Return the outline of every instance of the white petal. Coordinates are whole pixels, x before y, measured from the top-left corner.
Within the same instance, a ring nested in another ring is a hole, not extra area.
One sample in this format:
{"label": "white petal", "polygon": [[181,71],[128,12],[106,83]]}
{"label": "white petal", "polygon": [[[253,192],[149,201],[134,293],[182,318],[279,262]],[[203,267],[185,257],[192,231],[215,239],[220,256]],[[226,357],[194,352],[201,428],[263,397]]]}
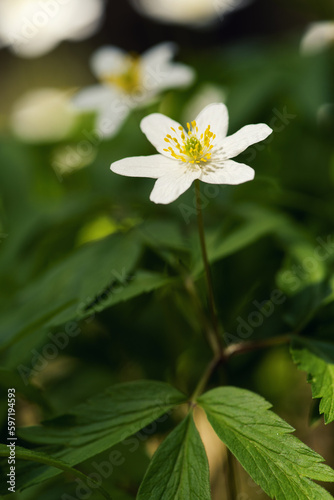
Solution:
{"label": "white petal", "polygon": [[[171,146],[164,140],[167,134],[178,137],[179,142],[181,142],[180,131],[178,128],[180,125],[179,123],[164,115],[157,113],[153,113],[144,118],[141,122],[140,126],[142,131],[146,136],[151,143],[157,150],[161,154],[172,158],[172,156],[164,150]],[[171,126],[175,129],[176,133],[171,130]]]}
{"label": "white petal", "polygon": [[200,170],[191,170],[181,164],[180,167],[177,171],[175,169],[171,172],[159,178],[156,182],[150,196],[150,200],[155,203],[166,204],[173,202],[191,186],[192,182],[200,176]]}
{"label": "white petal", "polygon": [[128,102],[125,102],[123,94],[120,94],[116,89],[101,85],[96,85],[84,89],[75,96],[72,100],[72,104],[78,109],[96,111],[97,115],[96,122],[96,134],[104,138],[109,138],[113,136],[117,133],[127,117],[130,111],[131,107]]}
{"label": "white petal", "polygon": [[187,122],[191,118],[196,117],[207,106],[214,103],[226,103],[227,94],[226,90],[222,87],[218,85],[211,83],[202,83],[198,88],[191,98],[187,102],[184,107],[182,115],[182,122]]}
{"label": "white petal", "polygon": [[195,71],[192,68],[180,63],[175,63],[169,65],[161,66],[160,68],[156,68],[155,77],[157,88],[160,90],[171,88],[186,87],[190,85],[194,82],[196,75]]}
{"label": "white petal", "polygon": [[232,160],[227,160],[221,164],[217,165],[215,169],[211,171],[202,171],[200,179],[202,181],[211,184],[220,184],[237,185],[248,181],[253,180],[255,174],[254,170],[250,167],[244,164],[239,163]]}
{"label": "white petal", "polygon": [[[200,26],[206,25],[218,17],[221,11],[220,3],[225,4],[228,0],[219,0],[217,1],[209,0],[131,0],[137,10],[141,13],[147,15],[164,23],[189,24],[189,25]],[[234,2],[228,1],[229,5]]]}
{"label": "white petal", "polygon": [[15,41],[9,43],[10,50],[16,54],[25,58],[33,58],[41,56],[49,52],[56,47],[59,43],[59,39],[51,34],[45,36],[45,33],[41,32],[38,37],[33,38],[30,40],[24,40],[24,43],[21,42],[19,35]]}
{"label": "white petal", "polygon": [[97,50],[93,55],[91,59],[91,67],[93,72],[98,78],[102,78],[109,75],[122,73],[126,67],[128,54],[120,48],[112,46],[104,46]]}
{"label": "white petal", "polygon": [[115,162],[111,165],[110,169],[114,172],[121,175],[132,177],[144,177],[156,179],[160,177],[171,173],[177,171],[178,167],[178,162],[170,159],[158,154],[155,155],[126,158]]}
{"label": "white petal", "polygon": [[175,54],[177,49],[177,45],[171,42],[167,42],[158,45],[147,51],[142,56],[141,61],[144,78],[143,79],[143,84],[146,88],[147,91],[152,93],[169,88],[187,86],[192,83],[195,77],[195,72],[189,67],[185,65],[177,63],[173,63],[171,60]]}
{"label": "white petal", "polygon": [[214,144],[218,144],[222,142],[225,138],[227,133],[229,120],[227,107],[222,103],[215,103],[207,106],[201,111],[195,120],[197,124],[199,130],[199,134],[203,134],[209,125],[212,132],[216,135],[216,139],[214,140]]}
{"label": "white petal", "polygon": [[72,98],[72,102],[74,106],[80,109],[87,110],[102,109],[110,103],[114,99],[116,95],[112,88],[107,86],[99,85],[93,85],[95,86],[90,86],[80,91]]}
{"label": "white petal", "polygon": [[[52,31],[59,34],[63,38],[67,38],[71,40],[81,40],[91,35],[97,30],[101,23],[102,19],[102,14],[105,7],[105,4],[103,0],[71,0],[70,2],[66,1],[66,4],[60,6],[59,12],[53,12],[52,17],[52,21],[45,26],[46,31]],[[64,4],[65,2],[58,1],[59,4]]]}
{"label": "white petal", "polygon": [[104,0],[56,0],[47,0],[43,1],[31,0],[0,0],[0,37],[11,50],[17,54],[26,57],[35,57],[46,53],[61,41],[69,39],[74,40],[81,39],[90,35],[97,29],[102,16],[105,5]]}
{"label": "white petal", "polygon": [[110,138],[116,135],[125,121],[129,114],[129,108],[125,106],[121,106],[117,107],[116,101],[112,101],[110,105],[103,110],[98,114],[96,123],[97,133],[100,133],[103,138]]}
{"label": "white petal", "polygon": [[327,47],[330,43],[334,43],[334,22],[320,22],[318,23],[313,23],[308,29],[302,40],[301,45],[301,49],[304,54],[314,54],[321,51]]}
{"label": "white petal", "polygon": [[238,131],[234,134],[230,136],[225,138],[221,145],[222,152],[225,159],[233,158],[238,155],[246,149],[251,145],[261,141],[267,138],[273,131],[268,125],[264,124],[257,124],[255,125],[249,125],[245,126]]}
{"label": "white petal", "polygon": [[177,45],[172,42],[165,42],[155,46],[143,53],[141,58],[144,66],[150,67],[154,67],[157,65],[168,63],[174,56],[177,51]]}

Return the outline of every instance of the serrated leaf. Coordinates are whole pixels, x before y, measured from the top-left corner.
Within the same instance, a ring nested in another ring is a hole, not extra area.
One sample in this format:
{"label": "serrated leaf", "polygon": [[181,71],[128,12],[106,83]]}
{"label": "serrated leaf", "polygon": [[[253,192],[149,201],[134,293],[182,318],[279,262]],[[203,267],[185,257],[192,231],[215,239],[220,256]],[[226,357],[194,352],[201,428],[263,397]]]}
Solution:
{"label": "serrated leaf", "polygon": [[[55,468],[62,472],[68,472],[77,477],[84,480],[88,480],[94,482],[95,486],[100,492],[107,500],[111,500],[110,495],[92,478],[88,478],[86,475],[70,466],[64,462],[58,459],[54,459],[46,454],[26,449],[15,445],[15,460],[22,460],[26,461],[35,462]],[[5,444],[0,444],[0,457],[9,457],[9,449]],[[16,489],[20,489],[20,485],[16,483]],[[21,482],[22,477],[18,477],[19,482]],[[3,495],[5,492],[3,490]]]}
{"label": "serrated leaf", "polygon": [[68,257],[54,266],[38,279],[20,292],[13,303],[14,310],[10,310],[2,317],[1,326],[3,333],[0,340],[0,346],[3,348],[34,331],[38,330],[42,331],[42,327],[49,328],[63,324],[76,318],[81,304],[87,304],[107,290],[113,287],[114,283],[123,283],[128,279],[139,257],[141,250],[141,246],[136,237],[130,234],[115,234],[98,241],[95,241],[80,248]]}
{"label": "serrated leaf", "polygon": [[296,339],[291,346],[291,352],[293,360],[297,364],[299,369],[307,372],[308,376],[308,381],[311,385],[313,398],[321,398],[319,409],[320,413],[324,415],[325,423],[331,423],[334,419],[334,345],[326,342],[302,339]]}
{"label": "serrated leaf", "polygon": [[[116,385],[85,403],[76,407],[66,415],[44,422],[43,426],[23,428],[17,431],[17,435],[28,441],[46,446],[51,445],[61,447],[52,456],[56,459],[63,460],[72,467],[106,450],[142,429],[147,425],[176,406],[186,401],[186,396],[166,383],[153,381],[139,381]],[[49,469],[43,471],[35,478],[36,472],[26,486],[33,485],[57,475],[59,471]]]}
{"label": "serrated leaf", "polygon": [[210,492],[209,469],[206,453],[202,442],[193,420],[192,414],[187,416],[171,433],[159,447],[152,460],[142,483],[137,496],[137,500],[182,500],[186,499],[199,500],[211,500]]}
{"label": "serrated leaf", "polygon": [[261,397],[247,390],[231,387],[224,387],[211,390],[199,398],[198,402],[206,412],[208,419],[218,436],[226,445],[257,484],[272,498],[279,500],[328,500],[334,498],[317,484],[312,482],[311,479],[322,481],[334,481],[334,471],[324,464],[321,456],[316,453],[295,437],[290,434],[294,429],[286,422],[269,410],[272,406]]}
{"label": "serrated leaf", "polygon": [[54,316],[43,318],[45,325],[38,328],[35,324],[35,330],[33,331],[29,328],[21,333],[22,337],[18,337],[15,342],[6,361],[7,366],[14,368],[19,368],[20,373],[25,379],[29,377],[29,368],[26,372],[22,373],[21,372],[24,361],[24,356],[33,349],[40,339],[46,338],[50,328],[54,328],[58,326],[62,329],[64,324],[72,322],[77,323],[78,330],[80,330],[80,321],[88,318],[88,323],[93,318],[95,314],[118,304],[132,299],[141,295],[153,292],[163,287],[173,284],[179,278],[172,278],[160,273],[143,270],[139,270],[130,274],[126,281],[112,284],[104,290],[102,294],[96,296],[93,300],[79,301],[63,311],[63,317],[61,311],[56,311]]}
{"label": "serrated leaf", "polygon": [[156,272],[142,270],[138,270],[134,275],[129,278],[129,282],[125,285],[119,284],[105,300],[93,302],[86,307],[86,311],[79,312],[78,317],[80,319],[85,317],[91,315],[92,311],[101,311],[107,308],[124,301],[129,300],[142,294],[151,292],[171,283],[175,280]]}

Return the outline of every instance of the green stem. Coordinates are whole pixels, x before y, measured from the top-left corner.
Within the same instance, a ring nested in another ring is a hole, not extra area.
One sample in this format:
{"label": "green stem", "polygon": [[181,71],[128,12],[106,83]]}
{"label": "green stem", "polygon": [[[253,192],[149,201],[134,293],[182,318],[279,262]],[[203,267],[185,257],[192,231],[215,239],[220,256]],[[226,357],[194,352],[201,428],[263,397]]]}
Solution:
{"label": "green stem", "polygon": [[196,404],[197,397],[203,393],[208,382],[214,371],[220,363],[228,361],[232,356],[249,352],[269,347],[272,347],[285,344],[290,343],[294,333],[290,333],[274,337],[274,338],[255,341],[242,342],[237,344],[233,344],[217,352],[210,362],[207,366],[194,391],[190,399],[191,404]]}
{"label": "green stem", "polygon": [[221,339],[219,333],[219,327],[215,304],[212,282],[209,264],[206,247],[205,238],[203,218],[200,195],[200,181],[196,179],[195,184],[196,200],[197,218],[199,235],[201,250],[206,278],[208,293],[208,300],[213,330],[209,331],[208,338],[210,344],[214,353],[217,354],[221,352]]}
{"label": "green stem", "polygon": [[[212,324],[206,313],[204,309],[194,282],[190,275],[186,275],[184,278],[184,284],[185,288],[189,295],[193,303],[195,309],[197,313],[199,321],[201,324],[206,336],[208,340],[209,345],[213,347],[216,343],[216,339]],[[218,355],[218,348],[216,353]]]}
{"label": "green stem", "polygon": [[215,355],[208,365],[198,383],[193,394],[192,395],[190,399],[190,404],[195,406],[197,397],[201,395],[204,391],[209,380],[214,371],[218,365],[222,360],[222,358],[220,354],[219,355]]}
{"label": "green stem", "polygon": [[273,338],[255,341],[239,342],[241,343],[232,344],[224,349],[222,353],[222,360],[227,361],[233,356],[237,354],[241,354],[265,348],[283,344],[290,343],[293,334],[285,334]]}

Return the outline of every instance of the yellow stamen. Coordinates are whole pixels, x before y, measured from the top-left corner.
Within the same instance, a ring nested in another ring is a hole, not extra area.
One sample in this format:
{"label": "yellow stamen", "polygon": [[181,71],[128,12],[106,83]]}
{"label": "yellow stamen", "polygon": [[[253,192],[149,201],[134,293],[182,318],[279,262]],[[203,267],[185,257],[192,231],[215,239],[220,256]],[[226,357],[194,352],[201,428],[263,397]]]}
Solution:
{"label": "yellow stamen", "polygon": [[124,91],[129,94],[133,93],[138,87],[141,81],[141,64],[140,57],[136,54],[131,54],[133,55],[128,55],[125,64],[126,69],[123,73],[115,74],[107,74],[100,79],[106,84],[115,85],[120,88]]}
{"label": "yellow stamen", "polygon": [[[191,123],[187,123],[187,127],[188,131],[185,133],[183,127],[179,125],[178,129],[181,133],[179,137],[174,137],[170,134],[167,134],[164,140],[174,146],[163,150],[170,153],[172,157],[185,163],[195,164],[199,165],[203,162],[206,163],[211,159],[212,155],[211,151],[214,147],[213,142],[217,136],[211,132],[211,127],[209,124],[204,132],[199,137],[198,134],[199,130],[196,121],[192,121]],[[172,131],[177,134],[176,130],[171,126]],[[179,139],[181,136],[181,144]]]}

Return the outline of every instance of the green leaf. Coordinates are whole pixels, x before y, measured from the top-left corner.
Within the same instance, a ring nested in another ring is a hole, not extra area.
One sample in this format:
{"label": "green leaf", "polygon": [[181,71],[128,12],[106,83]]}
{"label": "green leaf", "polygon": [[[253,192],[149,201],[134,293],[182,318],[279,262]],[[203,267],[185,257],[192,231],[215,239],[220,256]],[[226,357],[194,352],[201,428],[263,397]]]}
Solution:
{"label": "green leaf", "polygon": [[333,498],[328,492],[310,480],[329,481],[334,481],[334,471],[322,463],[324,459],[295,437],[290,434],[294,429],[286,422],[269,410],[271,405],[261,397],[249,391],[232,387],[224,387],[211,390],[198,399],[198,403],[203,407],[212,426],[219,437],[226,445],[257,484],[272,498],[279,500],[328,500]]}
{"label": "green leaf", "polygon": [[307,287],[322,282],[326,276],[326,264],[324,260],[316,257],[315,249],[318,244],[314,245],[314,242],[305,241],[306,238],[302,239],[297,239],[297,235],[295,234],[296,241],[290,242],[287,249],[287,254],[284,261],[283,266],[280,270],[277,276],[277,282],[279,286],[286,294],[291,295],[301,291]]}
{"label": "green leaf", "polygon": [[209,469],[207,458],[204,447],[198,432],[194,423],[192,415],[188,415],[186,419],[176,427],[160,446],[153,457],[149,467],[139,490],[137,500],[181,500],[185,499],[204,500],[211,500],[210,492]]}
{"label": "green leaf", "polygon": [[334,419],[334,345],[330,343],[305,339],[295,339],[291,346],[291,352],[293,360],[297,364],[299,369],[307,372],[308,376],[308,381],[311,385],[313,398],[321,398],[319,409],[320,413],[324,415],[325,423],[331,423]]}
{"label": "green leaf", "polygon": [[[242,222],[236,227],[234,227],[232,232],[225,235],[220,226],[217,229],[206,232],[206,241],[208,252],[208,257],[211,263],[215,262],[223,258],[233,254],[257,241],[261,238],[269,234],[280,230],[286,223],[286,219],[279,214],[251,205],[248,206],[243,206],[237,211],[237,215],[243,218]],[[194,265],[193,273],[196,275],[203,269],[203,264],[199,252]]]}
{"label": "green leaf", "polygon": [[[54,445],[60,448],[53,453],[53,458],[64,460],[71,466],[78,464],[106,450],[134,434],[159,417],[169,411],[175,406],[184,402],[187,398],[176,389],[163,382],[149,381],[139,381],[116,385],[85,403],[76,407],[66,415],[44,422],[44,426],[25,428],[18,430],[17,434],[24,439],[31,442],[46,446]],[[43,470],[35,480],[36,472],[26,486],[36,484],[60,473],[49,469],[47,471]]]}
{"label": "green leaf", "polygon": [[190,248],[187,244],[187,239],[178,226],[173,218],[173,220],[149,220],[137,227],[138,234],[141,236],[145,243],[151,246],[162,250],[169,249],[179,250],[189,252]]}
{"label": "green leaf", "polygon": [[138,270],[134,275],[130,277],[129,282],[125,284],[121,283],[117,285],[106,299],[102,301],[97,301],[87,305],[91,306],[78,313],[78,318],[84,318],[91,315],[92,311],[98,312],[121,302],[129,300],[142,294],[151,292],[166,285],[173,283],[174,279],[156,272],[142,270]]}
{"label": "green leaf", "polygon": [[322,282],[313,284],[314,285],[309,285],[294,296],[289,301],[289,307],[284,317],[285,321],[289,324],[292,330],[299,332],[303,330],[318,313],[331,299],[333,292],[333,288],[326,279]]}
{"label": "green leaf", "polygon": [[7,394],[8,388],[15,387],[16,392],[22,394],[27,398],[41,405],[42,407],[47,408],[48,406],[43,394],[42,390],[35,386],[31,384],[26,384],[17,372],[0,367],[0,388],[3,389],[4,396],[7,402]]}
{"label": "green leaf", "polygon": [[41,277],[25,289],[21,290],[13,303],[13,309],[7,311],[1,321],[1,329],[5,333],[1,336],[0,344],[2,348],[12,345],[15,341],[37,330],[42,332],[42,327],[49,328],[57,326],[77,318],[79,309],[82,304],[88,304],[100,296],[109,296],[112,292],[115,283],[122,284],[127,281],[141,253],[141,245],[131,232],[127,234],[115,234],[105,238],[82,246],[67,258],[54,266]]}
{"label": "green leaf", "polygon": [[[100,492],[107,500],[111,500],[110,495],[92,478],[87,478],[86,475],[70,466],[61,460],[55,459],[43,453],[29,450],[15,445],[15,459],[23,460],[32,462],[36,462],[40,464],[44,464],[62,471],[68,472],[77,477],[81,479],[85,480],[89,479],[92,483],[95,483],[96,487]],[[9,449],[5,444],[0,444],[0,457],[9,457]],[[18,485],[16,483],[16,488],[19,489]],[[20,476],[18,479],[20,480]]]}

